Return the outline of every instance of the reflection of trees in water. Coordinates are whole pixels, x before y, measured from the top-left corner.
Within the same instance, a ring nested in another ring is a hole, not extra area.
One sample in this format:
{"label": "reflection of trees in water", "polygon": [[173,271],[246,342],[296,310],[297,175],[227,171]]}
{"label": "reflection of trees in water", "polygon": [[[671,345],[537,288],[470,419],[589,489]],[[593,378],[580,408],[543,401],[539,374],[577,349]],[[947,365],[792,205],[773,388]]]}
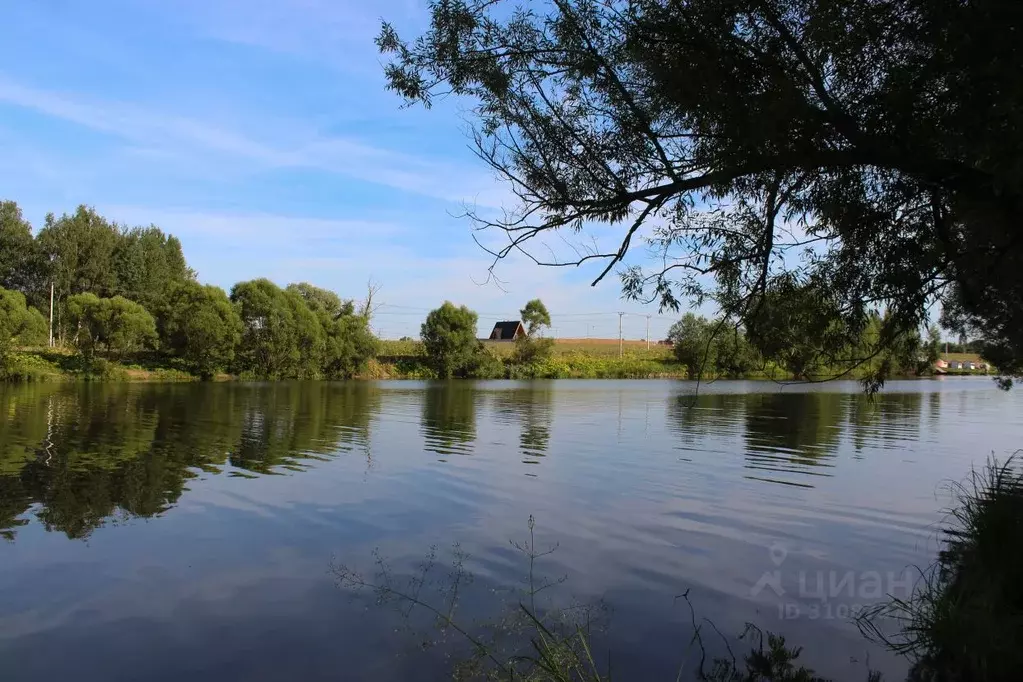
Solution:
{"label": "reflection of trees in water", "polygon": [[[681,394],[669,400],[668,423],[678,435],[684,449],[706,451],[715,449],[713,441],[740,434],[744,444],[747,468],[771,473],[756,474],[751,477],[795,485],[810,485],[805,481],[788,477],[781,479],[775,474],[825,475],[844,433],[848,432],[854,448],[860,451],[864,446],[899,447],[904,440],[917,438],[920,424],[922,394],[918,392],[884,394],[870,398],[862,393],[780,392],[753,394],[704,393],[694,400],[692,395]],[[936,420],[939,408],[938,398],[931,394],[931,410]],[[729,451],[735,446],[724,442],[717,449]]]}
{"label": "reflection of trees in water", "polygon": [[428,451],[444,454],[469,454],[476,437],[476,400],[480,397],[472,384],[457,382],[446,382],[429,384],[423,393],[421,429],[424,439],[424,447]]}
{"label": "reflection of trees in water", "polygon": [[520,424],[520,452],[527,461],[535,462],[537,458],[545,456],[549,446],[553,413],[553,394],[549,385],[543,384],[496,391],[493,395],[495,412],[510,416]]}
{"label": "reflection of trees in water", "polygon": [[360,449],[369,454],[369,423],[380,406],[379,390],[366,384],[342,384],[318,382],[282,384],[262,386],[236,397],[234,410],[241,428],[241,436],[237,446],[231,453],[230,462],[233,466],[258,473],[271,473],[279,469],[302,470],[308,467],[310,460],[324,460],[340,450]]}
{"label": "reflection of trees in water", "polygon": [[703,449],[709,436],[721,436],[735,433],[740,427],[745,410],[748,396],[744,394],[712,393],[703,392],[699,394],[681,393],[669,398],[667,416],[668,424],[678,435],[686,450],[697,444]]}
{"label": "reflection of trees in water", "polygon": [[844,416],[843,402],[847,396],[843,394],[808,392],[804,393],[788,392],[748,395],[746,418],[746,439],[749,450],[769,457],[777,454],[783,458],[812,465],[819,464],[821,458],[832,456],[834,448],[839,440]]}
{"label": "reflection of trees in water", "polygon": [[[919,392],[877,394],[871,397],[861,394],[854,394],[849,396],[848,420],[852,443],[856,451],[860,451],[866,446],[890,448],[901,447],[906,440],[916,440],[919,436],[923,395]],[[940,397],[934,400],[937,394],[933,392],[930,396],[930,408],[933,412],[930,418],[936,420],[940,405]]]}
{"label": "reflection of trees in water", "polygon": [[750,476],[771,481],[800,485],[807,483],[790,478],[780,479],[776,474],[823,474],[818,469],[826,464],[839,440],[844,416],[844,394],[783,392],[756,394],[732,393],[705,393],[696,397],[686,394],[675,395],[669,402],[668,423],[678,433],[684,449],[704,451],[717,449],[730,452],[737,446],[730,442],[712,443],[739,436],[745,450],[746,468],[762,472]]}
{"label": "reflection of trees in water", "polygon": [[370,420],[379,407],[379,392],[372,386],[320,383],[255,386],[183,385],[179,386],[87,385],[68,387],[8,387],[0,391],[0,407],[5,417],[0,426],[0,531],[9,539],[24,521],[17,518],[38,503],[37,517],[47,530],[62,531],[71,538],[83,538],[112,517],[153,516],[174,505],[197,470],[218,471],[226,464],[257,473],[304,468],[307,460],[324,458],[340,450],[364,449],[368,456]]}

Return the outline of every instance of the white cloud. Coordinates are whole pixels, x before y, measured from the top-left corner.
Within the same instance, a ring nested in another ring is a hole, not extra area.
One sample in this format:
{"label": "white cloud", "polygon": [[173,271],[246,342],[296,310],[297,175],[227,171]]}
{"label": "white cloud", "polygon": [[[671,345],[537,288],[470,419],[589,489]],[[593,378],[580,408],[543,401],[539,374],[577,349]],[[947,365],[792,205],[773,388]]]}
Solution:
{"label": "white cloud", "polygon": [[262,170],[313,169],[452,202],[468,201],[485,206],[499,206],[508,196],[484,169],[441,160],[429,159],[372,145],[356,138],[340,136],[325,136],[297,121],[248,122],[263,131],[258,135],[244,134],[231,127],[212,122],[162,112],[128,103],[110,102],[33,88],[0,78],[0,102],[29,109],[131,142],[133,153],[143,154],[154,163],[180,163],[183,169],[200,169],[205,173],[227,170],[241,174]]}

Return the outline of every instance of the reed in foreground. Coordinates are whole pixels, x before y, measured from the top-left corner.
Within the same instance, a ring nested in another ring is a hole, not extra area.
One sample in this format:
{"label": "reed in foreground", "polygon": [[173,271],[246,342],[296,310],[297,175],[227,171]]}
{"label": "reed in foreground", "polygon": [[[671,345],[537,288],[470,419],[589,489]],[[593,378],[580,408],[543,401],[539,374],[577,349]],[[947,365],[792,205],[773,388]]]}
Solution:
{"label": "reed in foreground", "polygon": [[[992,459],[982,471],[975,471],[963,482],[952,485],[953,501],[943,532],[942,547],[936,562],[922,573],[914,591],[908,599],[894,598],[860,617],[859,626],[867,637],[913,659],[911,682],[954,682],[1019,680],[1023,672],[1023,472],[1015,455],[1002,465]],[[891,633],[882,627],[885,618],[893,619],[897,627]]]}

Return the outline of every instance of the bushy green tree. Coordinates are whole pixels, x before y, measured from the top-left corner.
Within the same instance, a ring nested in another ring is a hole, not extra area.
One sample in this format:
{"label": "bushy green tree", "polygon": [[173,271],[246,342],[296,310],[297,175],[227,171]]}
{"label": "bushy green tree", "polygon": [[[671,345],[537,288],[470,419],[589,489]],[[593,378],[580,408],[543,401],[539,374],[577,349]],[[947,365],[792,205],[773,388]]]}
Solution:
{"label": "bushy green tree", "polygon": [[70,296],[65,303],[69,332],[74,345],[86,359],[91,360],[99,349],[118,354],[143,348],[156,342],[157,336],[155,321],[151,314],[140,305],[123,297],[101,298],[90,292]]}
{"label": "bushy green tree", "polygon": [[9,353],[13,347],[21,345],[35,345],[46,340],[47,329],[45,321],[37,310],[26,307],[26,301],[23,293],[0,288],[0,365],[5,364]]}
{"label": "bushy green tree", "polygon": [[194,273],[187,267],[180,242],[175,236],[165,234],[157,226],[139,227],[123,230],[119,236],[111,256],[116,280],[115,289],[118,294],[141,304],[152,312],[161,308],[171,288],[178,283],[193,279]]}
{"label": "bushy green tree", "polygon": [[546,307],[540,299],[529,300],[520,313],[522,320],[526,325],[529,335],[533,335],[539,332],[545,327],[550,327],[551,323],[550,315]]}
{"label": "bushy green tree", "polygon": [[755,349],[749,342],[743,329],[727,324],[720,328],[714,339],[712,353],[716,372],[720,375],[733,378],[742,378],[762,365],[763,361]]}
{"label": "bushy green tree", "polygon": [[370,329],[369,321],[364,315],[356,313],[353,307],[346,306],[342,313],[326,327],[323,371],[326,377],[343,379],[352,378],[367,368],[370,359],[375,358],[379,351],[379,342]]}
{"label": "bushy green tree", "polygon": [[68,297],[78,293],[90,292],[98,297],[109,297],[116,293],[117,277],[113,262],[113,255],[120,236],[118,228],[91,209],[82,205],[71,215],[65,214],[57,219],[52,213],[47,215],[44,226],[36,238],[48,269],[47,277],[53,281],[55,291],[56,321],[59,332],[64,333],[74,326],[64,316],[64,303]]}
{"label": "bushy green tree", "polygon": [[243,327],[240,315],[223,290],[211,285],[204,286],[192,281],[184,281],[171,286],[158,317],[159,336],[164,349],[183,359],[194,372],[207,379],[229,367],[234,360],[236,348],[240,344]]}
{"label": "bushy green tree", "polygon": [[513,362],[517,364],[534,364],[550,358],[553,352],[555,341],[549,338],[535,337],[528,335],[522,335],[514,341],[514,348],[512,356]]}
{"label": "bushy green tree", "polygon": [[674,353],[677,359],[686,366],[689,378],[697,378],[702,374],[710,373],[715,368],[717,346],[712,342],[716,324],[692,313],[687,313],[669,329],[668,338],[672,343]]}
{"label": "bushy green tree", "polygon": [[354,304],[349,301],[343,301],[338,294],[332,291],[315,286],[306,282],[289,284],[286,290],[299,296],[304,300],[309,308],[322,320],[335,318],[345,312],[349,314],[354,311]]}
{"label": "bushy green tree", "polygon": [[446,301],[442,306],[430,312],[421,327],[421,338],[430,364],[441,378],[450,378],[454,376],[467,376],[471,371],[479,350],[480,344],[476,334],[478,317],[476,313],[465,306],[458,306]]}
{"label": "bushy green tree", "polygon": [[538,338],[542,332],[543,328],[551,326],[551,319],[548,311],[540,299],[529,300],[520,313],[521,317],[527,328],[529,334],[518,337],[515,341],[512,361],[517,364],[534,364],[545,360],[553,354],[554,339]]}
{"label": "bushy green tree", "polygon": [[23,218],[21,210],[14,201],[1,201],[0,206],[0,287],[28,294],[37,286],[38,272],[40,264],[38,246],[32,236],[30,223]]}
{"label": "bushy green tree", "polygon": [[357,312],[353,300],[343,300],[334,292],[305,283],[289,284],[288,291],[301,297],[317,317],[323,332],[321,371],[324,376],[336,379],[352,378],[366,369],[370,359],[376,356],[379,345],[369,326],[369,319],[365,314]]}
{"label": "bushy green tree", "polygon": [[238,306],[244,327],[238,358],[239,369],[270,378],[309,377],[318,374],[323,348],[323,331],[316,316],[298,293],[285,291],[267,279],[257,279],[234,285],[230,299]]}
{"label": "bushy green tree", "polygon": [[294,332],[298,353],[298,358],[295,364],[294,375],[300,378],[315,378],[320,376],[324,355],[324,330],[317,315],[310,309],[304,298],[295,292],[285,290],[283,294],[289,308],[294,327]]}
{"label": "bushy green tree", "polygon": [[[821,379],[839,372],[850,370],[880,350],[881,330],[871,343],[864,343],[864,333],[870,320],[869,310],[858,318],[848,319],[838,313],[839,302],[832,296],[829,288],[813,281],[801,281],[795,277],[780,277],[768,292],[753,303],[744,320],[750,342],[765,359],[774,361],[796,377],[804,379]],[[885,334],[894,332],[898,327],[884,330]]]}
{"label": "bushy green tree", "polygon": [[49,328],[47,319],[43,316],[39,310],[33,307],[27,307],[26,312],[26,317],[21,331],[17,336],[16,341],[19,345],[26,346],[45,346],[48,342]]}

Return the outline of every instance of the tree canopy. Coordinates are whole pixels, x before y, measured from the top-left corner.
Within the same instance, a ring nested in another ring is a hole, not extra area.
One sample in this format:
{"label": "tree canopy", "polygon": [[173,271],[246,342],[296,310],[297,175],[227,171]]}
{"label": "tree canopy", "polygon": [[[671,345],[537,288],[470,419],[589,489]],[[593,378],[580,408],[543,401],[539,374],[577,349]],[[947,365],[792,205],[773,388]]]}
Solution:
{"label": "tree canopy", "polygon": [[73,342],[85,357],[91,359],[99,348],[115,353],[122,353],[153,345],[157,339],[156,325],[153,316],[141,305],[120,296],[101,298],[90,292],[70,296],[67,301],[68,326],[73,330]]}
{"label": "tree canopy", "polygon": [[[1017,4],[993,0],[692,0],[684,3],[659,0],[563,0],[516,10],[500,0],[456,0],[433,3],[430,29],[410,43],[385,22],[377,45],[392,58],[385,71],[390,86],[408,101],[428,105],[443,92],[476,100],[473,142],[479,155],[510,183],[520,203],[498,216],[476,213],[477,226],[506,232],[506,245],[492,252],[498,259],[518,250],[545,264],[599,262],[594,284],[618,266],[626,295],[670,308],[712,297],[726,317],[756,333],[758,301],[794,283],[807,291],[806,300],[822,302],[817,323],[835,322],[835,348],[859,341],[873,309],[884,308],[883,326],[867,356],[876,356],[926,320],[928,306],[941,302],[946,323],[985,336],[1001,370],[1013,373],[1023,370],[1023,186],[1022,68],[1023,17]],[[617,246],[562,260],[542,256],[538,241],[556,229],[586,230],[593,222],[619,225]],[[654,270],[624,266],[630,247],[643,241],[660,252]]]}
{"label": "tree canopy", "polygon": [[167,235],[155,225],[146,228],[138,227],[123,230],[115,246],[112,259],[116,280],[115,290],[121,295],[137,302],[151,310],[158,308],[164,301],[171,288],[179,283],[191,281],[195,275],[187,266],[179,240],[171,235]]}
{"label": "tree canopy", "polygon": [[31,287],[31,273],[38,255],[38,249],[33,239],[29,222],[23,218],[21,210],[14,201],[1,201],[0,206],[0,287],[11,290],[24,290]]}
{"label": "tree canopy", "polygon": [[0,330],[0,342],[7,347],[46,344],[48,324],[36,308],[48,309],[51,282],[54,289],[54,340],[59,344],[71,344],[89,361],[98,352],[121,354],[126,352],[159,353],[176,359],[182,368],[207,378],[226,370],[276,378],[350,378],[364,371],[379,346],[369,326],[373,295],[379,288],[371,285],[365,302],[359,307],[331,291],[305,283],[292,284],[283,289],[265,278],[237,284],[230,299],[219,287],[198,284],[195,273],[187,264],[180,241],[155,225],[130,227],[113,222],[83,204],[71,214],[48,214],[36,236],[15,201],[0,203],[0,290],[7,289],[3,296],[5,322]]}
{"label": "tree canopy", "polygon": [[443,305],[429,313],[421,328],[421,337],[426,353],[438,376],[442,378],[450,378],[454,376],[462,376],[471,371],[480,347],[476,334],[478,315],[465,306],[456,306],[447,300]]}
{"label": "tree canopy", "polygon": [[46,322],[35,308],[26,307],[25,297],[19,292],[0,288],[0,369],[3,369],[8,353],[14,345],[34,345],[45,343],[47,332]]}
{"label": "tree canopy", "polygon": [[533,299],[528,301],[520,313],[522,320],[526,325],[530,335],[540,331],[542,328],[551,326],[551,317],[546,307],[540,299]]}
{"label": "tree canopy", "polygon": [[193,371],[205,378],[211,377],[231,366],[235,356],[235,350],[240,342],[243,329],[241,317],[223,290],[218,287],[208,285],[204,286],[192,281],[183,281],[172,287],[158,319],[160,335],[166,350],[185,360]]}

